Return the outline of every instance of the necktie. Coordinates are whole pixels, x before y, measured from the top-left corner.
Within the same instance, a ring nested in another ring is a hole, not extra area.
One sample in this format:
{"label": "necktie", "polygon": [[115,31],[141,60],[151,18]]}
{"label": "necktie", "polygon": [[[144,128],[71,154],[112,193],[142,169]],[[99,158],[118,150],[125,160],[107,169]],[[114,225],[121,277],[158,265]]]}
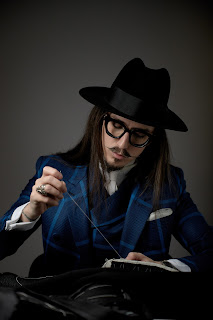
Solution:
{"label": "necktie", "polygon": [[107,190],[109,194],[110,195],[111,195],[118,190],[118,187],[116,182],[118,173],[119,172],[113,171],[109,173],[109,181],[107,185]]}

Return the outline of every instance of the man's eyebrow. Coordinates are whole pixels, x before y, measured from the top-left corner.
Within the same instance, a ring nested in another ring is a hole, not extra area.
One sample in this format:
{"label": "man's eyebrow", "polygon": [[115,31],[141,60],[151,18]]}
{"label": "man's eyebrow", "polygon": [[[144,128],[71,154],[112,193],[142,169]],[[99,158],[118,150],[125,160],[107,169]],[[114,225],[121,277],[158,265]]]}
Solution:
{"label": "man's eyebrow", "polygon": [[[142,128],[134,127],[129,130],[141,130],[145,132],[146,132],[151,135],[152,133],[153,135],[153,132],[149,132],[151,131],[147,128]],[[113,117],[115,116],[110,116],[112,119],[121,123],[127,127],[128,127],[122,120],[115,118]]]}
{"label": "man's eyebrow", "polygon": [[[147,128],[142,128],[134,127],[128,130],[141,130],[150,134],[153,134],[153,132],[152,132]],[[110,115],[110,116],[112,119],[121,123],[124,125],[128,128],[127,124],[121,120],[116,118],[115,117]]]}
{"label": "man's eyebrow", "polygon": [[132,128],[135,130],[141,130],[151,135],[152,134],[154,133],[149,130],[150,129],[144,128]]}

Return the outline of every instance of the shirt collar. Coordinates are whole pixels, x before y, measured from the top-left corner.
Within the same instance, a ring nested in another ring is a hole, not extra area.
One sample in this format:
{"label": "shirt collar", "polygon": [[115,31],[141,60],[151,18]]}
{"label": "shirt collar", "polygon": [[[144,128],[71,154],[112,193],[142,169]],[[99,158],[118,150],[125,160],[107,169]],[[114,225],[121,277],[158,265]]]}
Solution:
{"label": "shirt collar", "polygon": [[[121,169],[112,171],[111,172],[105,171],[104,172],[105,177],[106,181],[106,187],[112,181],[114,181],[118,187],[121,183],[122,183],[128,173],[136,164],[135,160],[134,160],[128,164]],[[99,163],[100,170],[103,175],[103,172],[100,164]]]}

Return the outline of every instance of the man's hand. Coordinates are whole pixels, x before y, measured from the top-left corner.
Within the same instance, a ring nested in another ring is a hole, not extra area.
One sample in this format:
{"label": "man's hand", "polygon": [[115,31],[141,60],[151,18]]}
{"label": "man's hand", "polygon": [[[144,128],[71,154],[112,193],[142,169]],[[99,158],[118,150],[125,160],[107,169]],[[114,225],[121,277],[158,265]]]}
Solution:
{"label": "man's hand", "polygon": [[161,264],[163,263],[159,261],[155,261],[150,258],[146,256],[141,253],[137,252],[131,252],[127,255],[126,259],[129,260],[142,261],[147,262],[151,262]]}
{"label": "man's hand", "polygon": [[[58,205],[60,200],[63,198],[63,194],[67,191],[66,185],[64,181],[60,181],[63,179],[63,175],[57,169],[47,166],[43,167],[43,173],[41,178],[37,179],[34,186],[33,185],[32,191],[30,197],[30,203],[24,208],[24,212],[30,219],[34,220],[37,218],[47,210],[47,208]],[[37,191],[36,192],[37,187],[42,186],[40,185],[45,185],[45,191],[48,195],[43,195]],[[21,220],[30,222],[22,213]]]}

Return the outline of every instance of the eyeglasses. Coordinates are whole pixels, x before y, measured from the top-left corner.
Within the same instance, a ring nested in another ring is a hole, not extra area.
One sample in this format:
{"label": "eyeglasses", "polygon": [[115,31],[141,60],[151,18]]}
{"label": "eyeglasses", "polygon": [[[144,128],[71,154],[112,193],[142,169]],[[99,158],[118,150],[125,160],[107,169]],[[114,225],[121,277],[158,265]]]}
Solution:
{"label": "eyeglasses", "polygon": [[109,115],[104,115],[106,133],[113,138],[118,139],[120,139],[127,131],[129,134],[129,143],[133,146],[140,148],[141,148],[147,145],[151,140],[154,136],[154,135],[149,133],[145,130],[141,129],[133,129],[129,130],[122,121],[111,118]]}

